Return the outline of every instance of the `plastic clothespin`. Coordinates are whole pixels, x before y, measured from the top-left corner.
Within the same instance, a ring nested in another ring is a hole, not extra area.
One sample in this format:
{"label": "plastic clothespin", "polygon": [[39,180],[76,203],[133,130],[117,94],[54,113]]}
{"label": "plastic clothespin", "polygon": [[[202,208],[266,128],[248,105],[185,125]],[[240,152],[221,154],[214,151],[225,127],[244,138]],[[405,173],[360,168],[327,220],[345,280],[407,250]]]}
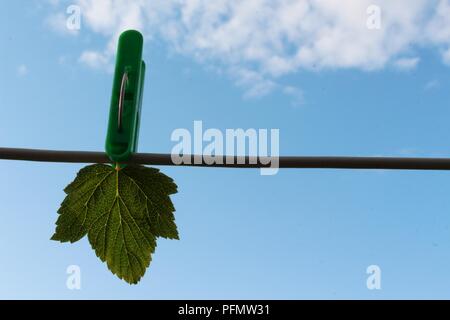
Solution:
{"label": "plastic clothespin", "polygon": [[107,154],[111,160],[117,165],[129,159],[133,153],[137,152],[141,110],[142,102],[145,73],[145,63],[142,59],[143,43],[143,36],[137,31],[133,30],[129,30],[121,33],[118,43],[115,71],[110,109],[107,135],[105,148]]}

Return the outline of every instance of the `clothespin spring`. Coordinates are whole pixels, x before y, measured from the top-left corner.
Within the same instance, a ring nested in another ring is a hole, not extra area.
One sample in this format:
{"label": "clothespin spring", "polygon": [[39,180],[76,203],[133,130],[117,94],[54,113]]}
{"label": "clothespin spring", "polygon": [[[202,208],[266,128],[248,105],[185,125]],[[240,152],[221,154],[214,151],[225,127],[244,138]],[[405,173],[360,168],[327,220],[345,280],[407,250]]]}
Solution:
{"label": "clothespin spring", "polygon": [[121,132],[122,130],[122,117],[124,105],[125,95],[126,87],[128,83],[128,73],[125,71],[123,75],[121,83],[119,99],[118,106],[118,131]]}

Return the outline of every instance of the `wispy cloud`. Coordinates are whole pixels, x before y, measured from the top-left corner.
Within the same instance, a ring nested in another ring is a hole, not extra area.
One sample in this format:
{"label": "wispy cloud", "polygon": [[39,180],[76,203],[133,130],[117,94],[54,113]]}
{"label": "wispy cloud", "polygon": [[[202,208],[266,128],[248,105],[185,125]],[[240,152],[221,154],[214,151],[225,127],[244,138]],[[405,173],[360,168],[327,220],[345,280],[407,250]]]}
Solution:
{"label": "wispy cloud", "polygon": [[304,93],[301,89],[295,87],[289,86],[284,86],[282,92],[283,90],[283,93],[291,97],[292,99],[292,104],[294,107],[298,107],[304,104],[305,104],[305,100]]}
{"label": "wispy cloud", "polygon": [[18,66],[16,72],[19,77],[23,77],[27,75],[29,71],[27,66],[24,64],[22,64]]}
{"label": "wispy cloud", "polygon": [[444,62],[448,65],[450,66],[450,47],[449,49],[445,50],[442,55],[443,57]]}
{"label": "wispy cloud", "polygon": [[236,78],[236,84],[241,87],[245,89],[246,93],[245,94],[246,97],[256,97],[263,96],[274,90],[277,85],[274,81],[265,77],[259,73],[253,70],[247,68],[239,67],[235,67],[230,69],[230,73],[235,80]]}
{"label": "wispy cloud", "polygon": [[394,61],[394,65],[400,70],[404,70],[405,71],[410,70],[416,68],[420,61],[420,58],[418,57],[414,57],[412,58],[401,58],[397,60]]}
{"label": "wispy cloud", "polygon": [[432,90],[439,87],[440,86],[440,82],[438,80],[434,79],[429,81],[425,84],[424,88],[426,91],[431,90]]}
{"label": "wispy cloud", "polygon": [[80,62],[94,69],[104,69],[108,71],[111,71],[112,67],[110,59],[110,56],[106,53],[104,53],[97,51],[88,50],[83,52],[79,58],[79,62]]}

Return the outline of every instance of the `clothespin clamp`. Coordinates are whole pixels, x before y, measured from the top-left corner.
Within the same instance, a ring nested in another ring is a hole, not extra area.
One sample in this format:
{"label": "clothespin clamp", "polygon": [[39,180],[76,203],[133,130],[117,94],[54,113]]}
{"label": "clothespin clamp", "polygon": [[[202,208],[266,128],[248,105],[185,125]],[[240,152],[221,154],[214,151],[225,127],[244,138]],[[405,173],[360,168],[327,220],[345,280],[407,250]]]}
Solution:
{"label": "clothespin clamp", "polygon": [[105,147],[107,155],[116,166],[120,166],[120,163],[130,159],[131,155],[137,151],[140,121],[145,73],[145,63],[142,59],[143,43],[143,36],[137,31],[133,30],[129,30],[122,33],[119,39],[117,52],[114,78],[108,125],[108,129]]}

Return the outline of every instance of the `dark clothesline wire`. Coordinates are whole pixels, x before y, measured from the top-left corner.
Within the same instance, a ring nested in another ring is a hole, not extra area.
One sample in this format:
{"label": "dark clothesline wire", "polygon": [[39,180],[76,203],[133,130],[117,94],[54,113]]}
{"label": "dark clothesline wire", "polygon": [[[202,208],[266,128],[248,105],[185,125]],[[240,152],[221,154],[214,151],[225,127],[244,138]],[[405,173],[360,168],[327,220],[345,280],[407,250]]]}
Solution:
{"label": "dark clothesline wire", "polygon": [[[278,158],[278,168],[284,168],[351,169],[382,169],[405,170],[450,170],[450,158],[423,158],[391,157],[357,157],[335,156],[283,156]],[[132,164],[152,165],[159,166],[189,166],[239,168],[263,168],[275,165],[277,159],[268,157],[231,157],[234,163],[227,163],[227,156],[220,156],[221,160],[220,163],[209,164],[204,162],[201,156],[188,155],[184,157],[190,158],[190,163],[174,164],[170,154],[140,153],[136,153],[125,163]],[[104,152],[72,151],[39,150],[33,149],[5,148],[0,148],[0,159],[7,160],[16,160],[46,162],[75,163],[108,163],[112,162]],[[198,163],[199,158],[201,163]]]}

